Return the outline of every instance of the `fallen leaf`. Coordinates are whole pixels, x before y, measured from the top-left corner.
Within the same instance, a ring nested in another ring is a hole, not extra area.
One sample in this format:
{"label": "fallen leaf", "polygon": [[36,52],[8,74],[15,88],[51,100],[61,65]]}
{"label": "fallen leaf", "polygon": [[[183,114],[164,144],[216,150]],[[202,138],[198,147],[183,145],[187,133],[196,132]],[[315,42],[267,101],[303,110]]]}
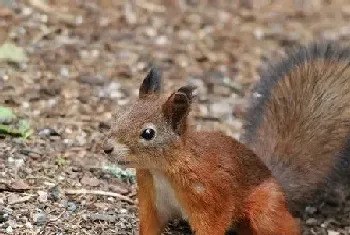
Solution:
{"label": "fallen leaf", "polygon": [[14,113],[13,113],[11,109],[6,107],[0,106],[0,123],[3,124],[7,124],[12,122],[16,117]]}
{"label": "fallen leaf", "polygon": [[58,157],[55,159],[55,163],[59,166],[61,166],[66,165],[67,161],[63,158],[62,157]]}
{"label": "fallen leaf", "polygon": [[10,62],[17,63],[21,63],[27,61],[27,57],[23,48],[19,47],[12,43],[5,43],[0,46],[0,61]]}
{"label": "fallen leaf", "polygon": [[0,134],[3,134],[15,136],[21,136],[22,138],[27,139],[33,132],[28,121],[21,119],[17,119],[15,114],[12,111],[12,110],[6,107],[0,106]]}
{"label": "fallen leaf", "polygon": [[113,174],[118,178],[120,179],[122,178],[126,178],[128,180],[133,182],[136,181],[136,174],[134,170],[130,169],[123,169],[117,166],[113,165],[111,166],[105,166],[102,168],[106,171],[110,171]]}

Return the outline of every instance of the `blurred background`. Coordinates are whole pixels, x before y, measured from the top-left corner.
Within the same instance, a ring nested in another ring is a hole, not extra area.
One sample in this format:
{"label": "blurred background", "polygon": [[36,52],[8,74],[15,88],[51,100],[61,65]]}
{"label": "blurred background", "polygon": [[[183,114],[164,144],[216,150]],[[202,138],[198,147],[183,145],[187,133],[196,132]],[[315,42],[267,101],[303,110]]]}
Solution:
{"label": "blurred background", "polygon": [[[240,134],[242,119],[251,88],[259,78],[259,71],[270,61],[280,61],[286,48],[321,40],[335,40],[346,45],[350,37],[350,0],[344,0],[183,0],[131,0],[22,0],[0,0],[0,230],[2,234],[137,234],[138,217],[134,171],[122,171],[118,168],[105,166],[97,144],[102,132],[108,129],[113,113],[122,107],[126,107],[137,97],[139,84],[153,64],[163,70],[165,90],[169,92],[183,85],[190,83],[198,86],[199,98],[191,115],[198,130],[219,130],[238,139]],[[305,234],[324,234],[329,235],[350,234],[350,202],[342,206],[328,200],[320,205],[309,206],[300,220]],[[186,224],[174,225],[165,234],[190,234]]]}

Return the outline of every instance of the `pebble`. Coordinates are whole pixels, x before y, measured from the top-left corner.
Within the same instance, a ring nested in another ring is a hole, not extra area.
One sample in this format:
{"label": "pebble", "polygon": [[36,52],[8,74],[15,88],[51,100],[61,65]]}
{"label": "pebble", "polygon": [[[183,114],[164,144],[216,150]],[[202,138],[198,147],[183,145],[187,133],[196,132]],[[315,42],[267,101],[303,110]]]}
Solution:
{"label": "pebble", "polygon": [[335,231],[330,230],[326,233],[328,233],[328,235],[339,235],[340,233],[341,232],[337,232]]}
{"label": "pebble", "polygon": [[41,136],[60,136],[60,134],[58,132],[51,128],[45,128],[38,131],[40,132],[38,134]]}
{"label": "pebble", "polygon": [[48,193],[45,191],[39,191],[37,192],[39,196],[38,199],[39,202],[44,203],[48,200]]}
{"label": "pebble", "polygon": [[30,196],[22,196],[24,197],[19,196],[16,194],[10,194],[7,199],[8,204],[11,205],[12,205],[25,202],[29,200],[32,197]]}
{"label": "pebble", "polygon": [[48,190],[48,200],[54,201],[58,201],[60,198],[60,191],[58,185],[57,185],[53,187]]}
{"label": "pebble", "polygon": [[22,179],[18,179],[18,180],[13,181],[10,186],[11,188],[12,189],[17,191],[21,191],[28,190],[30,188],[28,184],[23,180]]}
{"label": "pebble", "polygon": [[20,158],[15,158],[11,156],[7,159],[8,161],[9,166],[17,169],[18,168],[22,167],[24,164],[24,159]]}
{"label": "pebble", "polygon": [[78,78],[78,80],[79,82],[84,83],[91,85],[101,86],[104,85],[105,81],[105,80],[102,76],[98,75],[95,76],[91,75],[83,75]]}
{"label": "pebble", "polygon": [[68,68],[64,67],[63,66],[60,70],[60,74],[61,76],[66,78],[69,77],[69,72]]}
{"label": "pebble", "polygon": [[47,220],[46,214],[43,212],[38,212],[40,213],[36,213],[32,215],[32,219],[34,223],[34,224],[41,225],[45,224]]}
{"label": "pebble", "polygon": [[127,188],[119,185],[111,184],[110,186],[109,184],[109,189],[110,191],[122,194],[126,194],[130,191]]}
{"label": "pebble", "polygon": [[124,98],[125,96],[126,95],[122,92],[121,91],[121,84],[116,82],[111,82],[110,84],[103,86],[99,92],[99,97],[104,98]]}
{"label": "pebble", "polygon": [[317,210],[317,208],[309,206],[308,205],[305,209],[305,211],[309,214],[314,214]]}
{"label": "pebble", "polygon": [[121,215],[122,214],[125,214],[129,211],[127,209],[123,208],[121,209],[120,210]]}
{"label": "pebble", "polygon": [[10,226],[8,226],[5,231],[7,231],[5,232],[9,234],[13,232],[13,228]]}
{"label": "pebble", "polygon": [[91,177],[84,175],[80,182],[81,183],[84,185],[89,185],[87,186],[95,187],[100,185],[101,181],[95,177]]}
{"label": "pebble", "polygon": [[305,223],[308,225],[309,225],[313,226],[318,224],[318,220],[314,218],[310,218],[308,219],[307,219]]}
{"label": "pebble", "polygon": [[0,211],[0,223],[4,223],[4,222],[8,221],[9,217],[9,214],[5,211]]}
{"label": "pebble", "polygon": [[75,212],[77,208],[77,205],[73,202],[67,202],[67,210],[72,211],[70,212]]}
{"label": "pebble", "polygon": [[9,220],[8,223],[9,226],[13,228],[14,228],[18,227],[16,221],[14,220]]}
{"label": "pebble", "polygon": [[116,216],[112,215],[104,214],[94,213],[96,214],[90,214],[89,218],[94,221],[100,221],[115,222],[116,220]]}
{"label": "pebble", "polygon": [[212,114],[216,117],[218,117],[226,114],[230,114],[232,111],[232,105],[228,104],[230,103],[224,102],[223,101],[221,102],[214,103],[210,105],[210,110]]}
{"label": "pebble", "polygon": [[29,229],[33,228],[33,226],[28,220],[25,224],[25,227]]}

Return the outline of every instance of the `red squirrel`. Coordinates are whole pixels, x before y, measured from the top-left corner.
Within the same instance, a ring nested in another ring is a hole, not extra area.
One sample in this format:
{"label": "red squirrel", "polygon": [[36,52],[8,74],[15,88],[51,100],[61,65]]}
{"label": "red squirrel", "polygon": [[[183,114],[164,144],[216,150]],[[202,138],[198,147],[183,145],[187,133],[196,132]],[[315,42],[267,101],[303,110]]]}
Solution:
{"label": "red squirrel", "polygon": [[350,54],[349,49],[338,47],[332,44],[313,44],[290,54],[280,63],[270,66],[263,74],[254,91],[245,121],[244,133],[240,141],[218,132],[197,132],[190,127],[188,118],[191,108],[194,86],[184,86],[167,96],[162,93],[161,76],[158,70],[152,69],[143,81],[139,90],[139,99],[116,117],[103,148],[110,160],[123,166],[136,168],[137,176],[140,221],[139,230],[140,235],[159,235],[169,220],[179,218],[186,219],[196,235],[223,235],[233,226],[239,235],[296,235],[301,234],[299,226],[293,217],[293,208],[326,181],[332,178],[332,174],[346,157],[346,144],[350,130],[350,107],[346,102],[350,96]]}

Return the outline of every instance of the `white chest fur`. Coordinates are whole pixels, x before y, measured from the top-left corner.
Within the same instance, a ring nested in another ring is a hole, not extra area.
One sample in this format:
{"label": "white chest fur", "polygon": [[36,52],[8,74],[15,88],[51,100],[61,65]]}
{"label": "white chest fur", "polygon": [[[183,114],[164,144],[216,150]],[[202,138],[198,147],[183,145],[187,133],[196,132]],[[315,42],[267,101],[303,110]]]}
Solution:
{"label": "white chest fur", "polygon": [[177,218],[181,218],[186,219],[186,216],[183,209],[178,200],[173,189],[168,180],[164,174],[158,171],[152,171],[153,180],[156,194],[156,206],[159,218],[165,221],[165,222],[169,220]]}

